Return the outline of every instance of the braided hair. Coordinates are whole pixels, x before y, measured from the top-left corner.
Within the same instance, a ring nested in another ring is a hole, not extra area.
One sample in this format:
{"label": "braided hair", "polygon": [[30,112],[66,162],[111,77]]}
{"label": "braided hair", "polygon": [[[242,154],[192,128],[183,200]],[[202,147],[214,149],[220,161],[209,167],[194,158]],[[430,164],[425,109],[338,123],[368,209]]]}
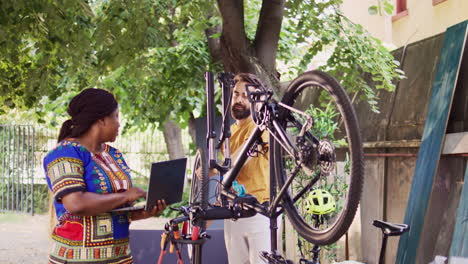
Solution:
{"label": "braided hair", "polygon": [[71,118],[67,120],[63,123],[59,133],[58,142],[59,142],[68,137],[79,137],[89,130],[92,125],[98,120],[107,116],[114,112],[117,108],[118,104],[113,94],[103,89],[89,88],[84,90],[74,97],[70,102],[67,111]]}

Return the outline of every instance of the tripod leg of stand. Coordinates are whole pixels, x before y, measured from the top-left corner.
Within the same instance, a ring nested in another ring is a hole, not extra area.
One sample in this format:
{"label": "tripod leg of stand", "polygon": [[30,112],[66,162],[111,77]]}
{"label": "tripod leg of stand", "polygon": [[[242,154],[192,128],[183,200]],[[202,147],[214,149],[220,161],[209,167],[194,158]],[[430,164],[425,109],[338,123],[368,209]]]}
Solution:
{"label": "tripod leg of stand", "polygon": [[[319,258],[320,250],[321,250],[320,246],[316,245],[315,244],[313,248],[311,251],[313,254],[312,264],[319,264]],[[317,228],[321,227],[320,226],[323,222],[323,216],[315,215],[314,216],[315,220],[316,218],[315,227]]]}
{"label": "tripod leg of stand", "polygon": [[312,264],[319,264],[319,256],[321,248],[317,245],[314,245],[313,249],[310,251],[313,253],[313,257]]}
{"label": "tripod leg of stand", "polygon": [[196,244],[192,246],[192,260],[190,264],[201,264],[202,260],[202,244]]}
{"label": "tripod leg of stand", "polygon": [[167,251],[166,249],[168,245],[168,239],[170,239],[168,233],[166,232],[164,232],[161,237],[161,250],[160,255],[158,259],[158,264],[162,264],[164,257]]}

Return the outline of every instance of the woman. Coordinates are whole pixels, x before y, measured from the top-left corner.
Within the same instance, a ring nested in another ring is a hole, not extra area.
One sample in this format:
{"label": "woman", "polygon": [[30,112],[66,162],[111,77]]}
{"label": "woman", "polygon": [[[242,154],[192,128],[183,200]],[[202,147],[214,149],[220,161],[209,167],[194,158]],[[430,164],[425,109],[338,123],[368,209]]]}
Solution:
{"label": "woman", "polygon": [[109,212],[113,209],[133,203],[136,199],[147,196],[145,192],[139,188],[133,187],[130,175],[130,170],[124,160],[120,151],[104,143],[115,141],[119,128],[119,120],[118,105],[113,95],[105,90],[92,88],[84,90],[71,100],[68,109],[71,119],[64,122],[61,128],[57,146],[47,154],[44,160],[44,167],[48,184],[54,196],[54,202],[58,223],[52,231],[52,246],[49,258],[49,263],[119,263],[133,263],[129,245],[129,225],[131,221],[142,219],[157,215],[165,209],[166,205],[164,201],[158,201],[157,205],[150,211],[141,210],[121,213]]}

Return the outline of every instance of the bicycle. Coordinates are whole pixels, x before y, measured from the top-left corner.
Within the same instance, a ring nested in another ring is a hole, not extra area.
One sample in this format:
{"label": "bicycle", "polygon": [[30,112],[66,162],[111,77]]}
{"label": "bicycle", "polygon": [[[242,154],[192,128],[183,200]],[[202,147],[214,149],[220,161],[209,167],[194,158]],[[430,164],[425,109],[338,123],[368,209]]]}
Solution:
{"label": "bicycle", "polygon": [[[345,91],[334,78],[321,71],[311,71],[302,74],[290,83],[281,101],[274,100],[272,90],[259,83],[246,85],[246,91],[251,107],[251,116],[257,127],[242,148],[236,161],[231,160],[229,146],[230,131],[229,125],[230,90],[233,85],[232,74],[222,73],[217,76],[222,90],[222,124],[218,140],[213,126],[214,112],[214,74],[205,73],[207,101],[207,148],[197,150],[192,178],[192,185],[189,206],[178,209],[184,215],[170,221],[169,227],[185,222],[180,242],[192,245],[189,256],[191,263],[200,263],[203,243],[207,238],[206,227],[207,220],[249,217],[258,213],[270,218],[271,252],[261,252],[263,258],[270,263],[291,263],[279,254],[277,244],[277,218],[285,212],[292,225],[301,237],[315,245],[325,245],[337,241],[348,229],[352,222],[359,203],[363,179],[363,155],[361,139],[357,120],[353,107]],[[233,183],[242,167],[249,157],[257,154],[259,144],[265,144],[260,137],[265,130],[269,133],[270,187],[270,204],[261,204],[252,196],[239,197],[232,189]],[[208,199],[208,172],[214,168],[220,173],[219,188],[221,204],[209,204]],[[325,202],[327,195],[321,196],[322,202],[310,195],[314,193],[326,193],[333,196],[334,210],[319,216],[312,211],[315,204]],[[224,158],[218,163],[216,151],[223,148]]]}

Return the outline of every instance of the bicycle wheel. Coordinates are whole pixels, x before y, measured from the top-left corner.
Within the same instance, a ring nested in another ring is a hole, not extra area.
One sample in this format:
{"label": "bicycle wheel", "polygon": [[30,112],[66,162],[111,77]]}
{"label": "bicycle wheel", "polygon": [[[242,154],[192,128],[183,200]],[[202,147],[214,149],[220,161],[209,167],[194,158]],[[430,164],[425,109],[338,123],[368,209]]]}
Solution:
{"label": "bicycle wheel", "polygon": [[[358,206],[362,189],[363,179],[363,150],[357,118],[351,103],[345,91],[336,80],[325,73],[318,71],[310,71],[302,74],[291,82],[281,102],[290,107],[279,107],[279,124],[285,131],[288,138],[294,144],[298,150],[296,154],[286,151],[277,141],[272,139],[273,158],[275,173],[279,188],[283,187],[289,179],[291,183],[283,197],[282,204],[291,223],[296,231],[306,240],[317,245],[326,245],[337,241],[348,229],[352,222]],[[313,117],[313,125],[307,127],[303,126],[309,118]]]}
{"label": "bicycle wheel", "polygon": [[[208,175],[207,158],[205,154],[205,150],[200,147],[197,151],[194,162],[194,166],[192,174],[191,187],[189,202],[191,206],[198,206],[202,209],[206,209],[208,205]],[[202,227],[205,228],[205,226]]]}
{"label": "bicycle wheel", "polygon": [[[207,208],[208,204],[208,169],[207,158],[205,154],[205,150],[202,148],[198,148],[195,158],[193,171],[192,175],[191,190],[190,194],[189,201],[190,206],[196,206],[203,210]],[[201,256],[202,244],[198,244],[194,245],[188,245],[188,254],[191,264],[196,264],[201,263]],[[192,237],[198,237],[198,233],[199,234],[205,231],[206,227],[206,221],[198,219],[196,223],[189,221],[188,226],[188,231]]]}

